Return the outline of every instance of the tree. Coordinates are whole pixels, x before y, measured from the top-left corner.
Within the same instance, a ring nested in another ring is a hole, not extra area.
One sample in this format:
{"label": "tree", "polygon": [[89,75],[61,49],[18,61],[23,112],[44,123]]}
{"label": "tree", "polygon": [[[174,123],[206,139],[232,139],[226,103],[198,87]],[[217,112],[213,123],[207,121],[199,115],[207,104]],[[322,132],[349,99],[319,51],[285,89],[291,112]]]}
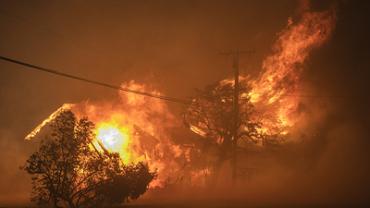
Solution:
{"label": "tree", "polygon": [[51,124],[51,134],[47,135],[41,142],[39,149],[29,157],[24,166],[23,169],[31,175],[33,189],[32,198],[39,206],[70,207],[70,208],[85,207],[94,207],[106,204],[115,204],[126,202],[130,199],[136,199],[147,190],[149,184],[155,176],[155,173],[149,171],[147,165],[142,163],[127,165],[123,164],[118,154],[106,152],[99,152],[92,143],[94,136],[93,132],[94,124],[85,118],[77,120],[71,111],[62,111]]}
{"label": "tree", "polygon": [[[195,132],[208,139],[208,147],[211,143],[218,148],[218,165],[231,157],[233,133],[233,121],[234,117],[233,108],[233,100],[234,86],[233,82],[222,81],[215,84],[207,86],[204,90],[198,90],[196,95],[193,99],[191,104],[184,113],[184,122]],[[249,90],[246,83],[240,84],[240,90],[239,115],[237,119],[237,147],[242,148],[254,143],[261,141],[264,135],[259,130],[261,126],[259,122],[252,119],[255,112],[252,104],[248,95]]]}

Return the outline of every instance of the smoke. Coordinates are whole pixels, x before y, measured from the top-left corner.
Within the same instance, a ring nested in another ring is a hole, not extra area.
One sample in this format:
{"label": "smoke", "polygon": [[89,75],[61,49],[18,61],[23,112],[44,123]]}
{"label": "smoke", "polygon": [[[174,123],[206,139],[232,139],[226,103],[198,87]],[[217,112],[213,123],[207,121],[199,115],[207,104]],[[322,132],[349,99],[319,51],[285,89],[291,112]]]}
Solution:
{"label": "smoke", "polygon": [[16,137],[14,133],[4,129],[0,129],[0,148],[1,152],[0,169],[1,176],[0,183],[0,187],[2,187],[0,190],[0,201],[2,205],[6,204],[11,205],[17,204],[21,204],[26,201],[28,201],[30,194],[31,189],[28,177],[25,172],[23,172],[19,169],[20,165],[24,163],[27,158],[25,152],[28,152],[24,145],[16,141]]}
{"label": "smoke", "polygon": [[[260,72],[262,60],[269,54],[277,32],[286,25],[287,18],[296,12],[297,1],[290,0],[253,2],[255,1],[163,1],[155,2],[145,1],[132,3],[128,2],[91,2],[87,5],[83,2],[62,2],[42,1],[34,2],[2,1],[0,7],[8,12],[1,12],[0,24],[1,28],[0,53],[45,66],[117,84],[130,80],[153,83],[159,86],[159,91],[171,96],[184,97],[192,95],[194,88],[201,88],[232,73],[230,59],[217,55],[221,51],[235,48],[246,49],[254,48],[256,52],[252,57],[242,57],[241,62],[241,72],[255,75]],[[337,1],[340,9],[337,18],[337,25],[330,41],[312,54],[303,71],[302,80],[315,95],[321,95],[325,98],[305,98],[301,108],[307,113],[309,123],[300,125],[298,134],[307,131],[305,142],[289,146],[271,159],[261,162],[265,168],[247,181],[241,182],[236,191],[231,188],[226,164],[217,186],[206,189],[187,189],[180,187],[170,187],[166,190],[149,192],[138,203],[175,203],[226,206],[237,205],[284,205],[367,204],[369,196],[369,130],[370,119],[368,94],[369,60],[369,2]],[[30,187],[29,178],[18,168],[36,147],[22,139],[39,123],[64,103],[78,103],[82,100],[107,100],[116,97],[116,92],[97,87],[29,71],[23,71],[18,67],[1,62],[0,79],[0,157],[0,205],[28,202]],[[327,8],[331,1],[311,1],[311,9]],[[179,116],[181,108],[171,106]],[[324,95],[337,95],[330,98]]]}
{"label": "smoke", "polygon": [[[363,206],[369,203],[369,194],[368,189],[370,182],[368,175],[370,166],[367,162],[370,155],[368,150],[369,142],[365,140],[370,135],[356,122],[339,123],[329,127],[318,136],[305,143],[295,144],[273,153],[273,156],[259,155],[257,171],[249,178],[239,179],[236,186],[231,185],[230,164],[225,164],[215,184],[207,187],[188,188],[180,187],[172,187],[159,191],[151,191],[142,199],[137,204],[169,204],[175,206],[190,206],[215,207],[273,206],[300,206],[304,205],[317,206],[355,206]],[[241,161],[251,164],[256,161],[250,160]],[[248,157],[256,157],[252,155]]]}

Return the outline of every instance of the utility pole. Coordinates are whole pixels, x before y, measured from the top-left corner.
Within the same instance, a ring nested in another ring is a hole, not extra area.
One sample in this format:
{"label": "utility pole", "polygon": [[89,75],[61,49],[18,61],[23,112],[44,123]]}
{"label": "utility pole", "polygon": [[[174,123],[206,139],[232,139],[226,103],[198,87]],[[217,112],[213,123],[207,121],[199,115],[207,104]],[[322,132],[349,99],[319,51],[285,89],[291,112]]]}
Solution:
{"label": "utility pole", "polygon": [[233,59],[234,79],[234,87],[233,108],[233,130],[232,151],[232,178],[234,184],[236,182],[237,174],[237,149],[238,131],[239,111],[239,50],[236,50],[233,54]]}
{"label": "utility pole", "polygon": [[232,69],[233,67],[234,73],[234,82],[233,103],[233,123],[231,147],[231,157],[232,175],[232,179],[234,185],[237,179],[237,144],[239,136],[238,134],[239,132],[239,94],[240,96],[239,87],[239,58],[240,54],[249,54],[255,52],[253,51],[241,51],[238,49],[235,50],[234,51],[220,53],[223,55],[231,55],[233,60]]}

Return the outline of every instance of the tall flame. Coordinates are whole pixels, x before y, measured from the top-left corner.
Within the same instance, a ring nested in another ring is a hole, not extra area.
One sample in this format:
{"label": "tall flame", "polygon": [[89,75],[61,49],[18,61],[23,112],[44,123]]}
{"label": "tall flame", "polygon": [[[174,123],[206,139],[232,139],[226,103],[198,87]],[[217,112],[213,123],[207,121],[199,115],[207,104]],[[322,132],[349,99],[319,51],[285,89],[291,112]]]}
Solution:
{"label": "tall flame", "polygon": [[[328,40],[334,28],[335,22],[335,14],[333,10],[321,12],[313,12],[305,11],[299,21],[295,23],[289,18],[287,26],[283,31],[279,33],[277,40],[273,47],[273,52],[262,62],[262,71],[258,78],[253,80],[248,77],[240,76],[240,84],[249,86],[250,92],[241,92],[241,98],[249,97],[255,108],[256,112],[253,119],[258,120],[261,124],[260,132],[270,135],[284,135],[288,134],[290,130],[300,119],[298,108],[301,101],[299,95],[301,91],[300,86],[301,73],[303,69],[303,64],[307,59],[312,49],[319,47]],[[219,82],[219,85],[234,85],[233,79],[224,79]],[[191,130],[201,135],[201,128],[192,125]],[[241,105],[243,105],[243,99],[241,99]]]}
{"label": "tall flame", "polygon": [[[269,56],[264,60],[262,65],[263,71],[258,79],[250,82],[252,89],[249,94],[252,103],[254,103],[258,112],[263,114],[261,122],[267,130],[277,129],[284,134],[299,120],[299,115],[297,115],[297,110],[301,99],[297,96],[300,92],[300,76],[303,68],[302,65],[306,60],[313,49],[322,45],[330,36],[333,30],[335,23],[335,15],[333,11],[315,12],[306,11],[302,16],[299,22],[295,23],[290,18],[287,26],[280,34],[273,48],[273,54]],[[276,131],[270,133],[277,133]]]}

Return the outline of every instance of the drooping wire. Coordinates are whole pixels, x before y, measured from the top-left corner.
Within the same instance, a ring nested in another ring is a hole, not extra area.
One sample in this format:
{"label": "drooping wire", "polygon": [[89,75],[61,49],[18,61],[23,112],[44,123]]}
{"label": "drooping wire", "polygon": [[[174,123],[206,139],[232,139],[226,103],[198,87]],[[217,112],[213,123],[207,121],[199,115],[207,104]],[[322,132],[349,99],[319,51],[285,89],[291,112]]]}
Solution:
{"label": "drooping wire", "polygon": [[27,67],[28,69],[32,69],[64,77],[84,82],[101,86],[117,90],[122,91],[129,93],[132,93],[144,96],[146,96],[163,100],[177,103],[186,105],[191,103],[190,102],[192,101],[168,96],[154,94],[146,92],[134,90],[132,89],[114,85],[103,82],[82,77],[62,72],[52,69],[39,66],[21,61],[14,59],[2,56],[0,56],[1,60],[9,62]]}

